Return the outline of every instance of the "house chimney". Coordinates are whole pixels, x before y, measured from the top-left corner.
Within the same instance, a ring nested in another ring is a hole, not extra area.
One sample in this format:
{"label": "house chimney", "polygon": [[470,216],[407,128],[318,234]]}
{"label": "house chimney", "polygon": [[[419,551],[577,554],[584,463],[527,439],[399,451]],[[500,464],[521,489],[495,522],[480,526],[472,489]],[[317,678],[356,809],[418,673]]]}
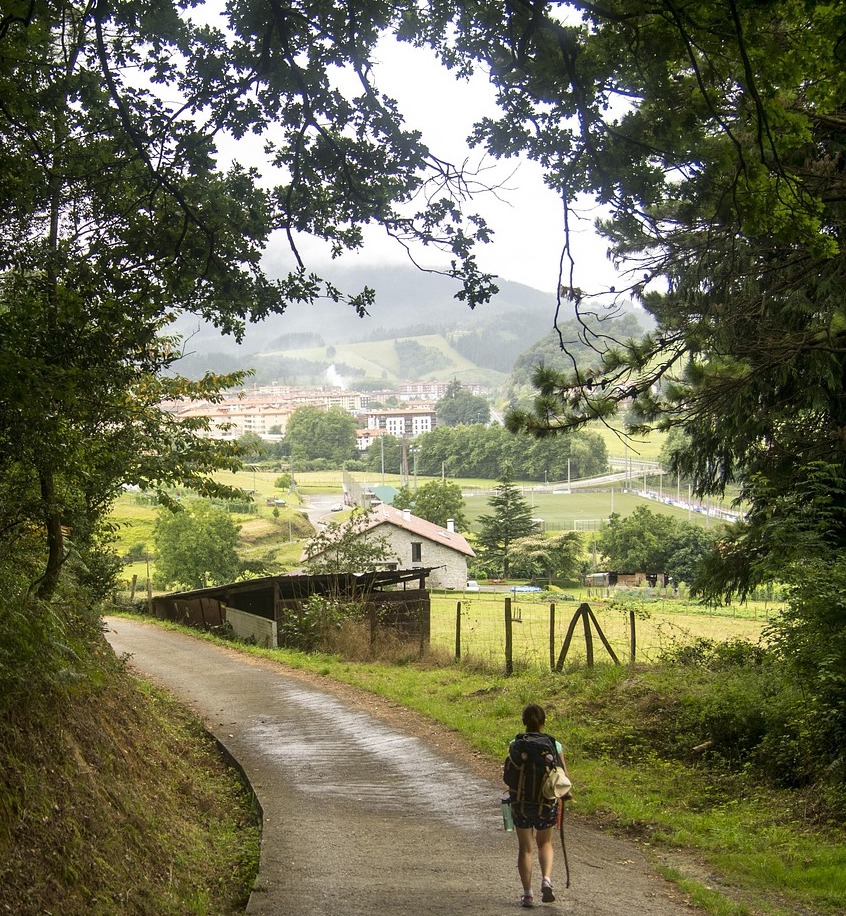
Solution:
{"label": "house chimney", "polygon": [[449,518],[451,519],[447,519],[447,531],[453,533],[455,532],[455,524],[454,519]]}
{"label": "house chimney", "polygon": [[409,522],[411,519],[411,510],[405,507],[402,511],[402,516],[404,521]]}

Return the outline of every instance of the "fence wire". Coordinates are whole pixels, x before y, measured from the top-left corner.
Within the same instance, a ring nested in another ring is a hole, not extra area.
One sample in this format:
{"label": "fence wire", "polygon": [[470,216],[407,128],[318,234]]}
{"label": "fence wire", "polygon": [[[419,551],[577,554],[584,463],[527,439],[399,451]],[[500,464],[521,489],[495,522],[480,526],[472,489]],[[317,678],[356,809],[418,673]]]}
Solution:
{"label": "fence wire", "polygon": [[[605,637],[621,663],[631,662],[632,626],[634,622],[635,662],[653,662],[669,651],[705,639],[718,642],[741,638],[757,643],[772,611],[722,614],[708,613],[670,601],[657,602],[648,607],[589,601],[590,608]],[[505,596],[484,594],[460,599],[437,597],[432,600],[431,621],[431,645],[453,652],[456,647],[457,612],[460,605],[460,656],[498,667],[505,661]],[[549,668],[557,660],[572,620],[581,605],[578,601],[556,602],[515,596],[511,598],[512,657],[515,667]],[[583,623],[580,619],[575,628],[564,664],[584,664],[587,660],[586,642]],[[594,661],[599,664],[612,661],[596,631],[592,629]],[[550,628],[551,604],[554,604],[554,626]]]}

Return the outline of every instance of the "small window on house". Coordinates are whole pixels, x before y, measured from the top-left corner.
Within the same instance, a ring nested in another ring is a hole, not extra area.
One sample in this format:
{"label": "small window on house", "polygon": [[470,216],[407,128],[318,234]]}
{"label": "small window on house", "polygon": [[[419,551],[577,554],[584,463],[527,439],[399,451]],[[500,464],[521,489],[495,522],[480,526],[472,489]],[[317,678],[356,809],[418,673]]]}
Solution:
{"label": "small window on house", "polygon": [[422,561],[422,542],[411,542],[411,562],[415,562],[418,563]]}

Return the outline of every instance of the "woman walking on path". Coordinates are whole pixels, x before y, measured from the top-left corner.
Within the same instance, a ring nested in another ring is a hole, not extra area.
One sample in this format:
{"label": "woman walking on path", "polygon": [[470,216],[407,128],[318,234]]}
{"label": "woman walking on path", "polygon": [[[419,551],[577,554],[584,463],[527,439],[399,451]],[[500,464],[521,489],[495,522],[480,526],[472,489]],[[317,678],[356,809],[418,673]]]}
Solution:
{"label": "woman walking on path", "polygon": [[552,736],[544,733],[545,710],[537,704],[529,704],[523,709],[522,720],[526,731],[515,736],[509,746],[509,754],[504,763],[503,778],[508,787],[513,821],[518,840],[518,852],[517,867],[522,886],[521,905],[528,908],[534,905],[532,882],[534,847],[536,843],[541,875],[541,901],[552,903],[555,899],[552,881],[553,851],[553,829],[558,823],[560,800],[556,798],[545,798],[540,790],[548,768],[560,763],[563,768],[562,745]]}

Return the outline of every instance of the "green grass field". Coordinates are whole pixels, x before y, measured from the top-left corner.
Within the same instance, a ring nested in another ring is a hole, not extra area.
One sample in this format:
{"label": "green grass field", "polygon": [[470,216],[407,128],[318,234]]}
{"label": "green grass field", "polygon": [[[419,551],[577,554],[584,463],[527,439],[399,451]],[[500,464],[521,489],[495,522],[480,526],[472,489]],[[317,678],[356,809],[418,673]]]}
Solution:
{"label": "green grass field", "polygon": [[630,436],[623,432],[623,426],[619,419],[605,423],[601,422],[594,422],[588,425],[586,429],[601,436],[605,442],[609,458],[630,458],[640,460],[657,461],[665,440],[665,434],[657,431],[652,432],[649,436]]}
{"label": "green grass field", "polygon": [[[570,493],[554,494],[537,491],[536,485],[523,486],[523,495],[532,507],[534,517],[543,520],[546,531],[574,530],[594,530],[614,512],[624,516],[631,514],[638,506],[644,506],[654,513],[670,516],[680,521],[686,521],[706,527],[717,524],[715,520],[699,513],[645,498],[632,491],[626,492],[616,487],[596,491],[574,490]],[[481,515],[489,513],[488,496],[469,496],[465,499],[467,519],[473,527]]]}
{"label": "green grass field", "polygon": [[[511,596],[513,655],[515,663],[525,667],[549,667],[551,641],[556,660],[574,614],[583,600],[589,604],[605,637],[621,663],[630,661],[631,630],[629,610],[635,610],[636,662],[655,661],[663,652],[704,639],[718,641],[742,639],[757,643],[770,616],[778,613],[778,606],[761,604],[718,608],[719,613],[696,604],[660,596],[647,589],[636,589],[611,600],[605,594],[589,596],[586,589],[570,591],[577,601],[518,594]],[[497,666],[503,664],[505,639],[505,593],[439,593],[433,596],[431,614],[431,645],[453,652],[456,639],[456,620],[459,602],[461,606],[461,656]],[[584,662],[586,655],[584,629],[581,621],[576,628],[566,661]],[[611,661],[596,631],[592,629],[595,660]],[[550,635],[551,603],[555,605],[553,635]]]}

